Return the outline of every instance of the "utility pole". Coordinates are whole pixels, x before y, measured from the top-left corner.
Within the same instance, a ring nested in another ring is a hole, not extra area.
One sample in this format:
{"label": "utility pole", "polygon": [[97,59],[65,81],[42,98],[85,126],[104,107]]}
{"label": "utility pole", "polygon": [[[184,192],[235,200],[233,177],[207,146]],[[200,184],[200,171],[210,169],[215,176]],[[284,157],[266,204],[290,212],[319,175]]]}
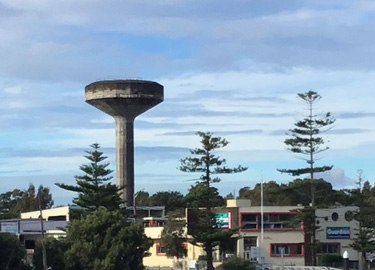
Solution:
{"label": "utility pole", "polygon": [[43,270],[47,270],[47,259],[45,243],[44,238],[44,228],[42,212],[41,203],[41,193],[38,197],[39,201],[40,218],[41,224],[41,229],[42,241],[41,239],[42,247],[43,265]]}

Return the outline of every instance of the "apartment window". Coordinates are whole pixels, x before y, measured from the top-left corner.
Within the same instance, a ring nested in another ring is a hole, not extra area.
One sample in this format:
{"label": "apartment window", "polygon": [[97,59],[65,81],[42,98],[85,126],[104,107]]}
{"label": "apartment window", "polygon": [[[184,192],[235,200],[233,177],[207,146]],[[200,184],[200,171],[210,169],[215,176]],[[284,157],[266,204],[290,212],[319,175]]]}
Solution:
{"label": "apartment window", "polygon": [[293,257],[294,256],[302,256],[303,254],[303,244],[301,243],[297,243],[293,244],[271,244],[271,256],[281,256],[282,252],[285,256]]}
{"label": "apartment window", "polygon": [[258,218],[259,214],[242,214],[242,223],[243,229],[258,229]]}
{"label": "apartment window", "polygon": [[338,254],[340,254],[340,244],[338,243],[321,243],[320,251],[318,253]]}

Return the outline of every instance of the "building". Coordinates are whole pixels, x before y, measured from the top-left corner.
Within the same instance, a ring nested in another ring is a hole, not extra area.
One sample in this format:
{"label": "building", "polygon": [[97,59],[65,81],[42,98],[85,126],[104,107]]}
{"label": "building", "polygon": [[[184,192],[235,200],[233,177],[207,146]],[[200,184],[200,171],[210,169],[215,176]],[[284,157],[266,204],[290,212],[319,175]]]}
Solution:
{"label": "building", "polygon": [[42,237],[42,231],[45,236],[54,237],[64,236],[66,231],[62,231],[67,227],[67,221],[57,220],[52,220],[48,221],[44,219],[42,220],[39,218],[34,218],[22,219],[18,218],[16,219],[0,220],[0,233],[11,233],[17,235],[21,242],[24,246],[26,250],[27,255],[30,256],[34,253],[35,242]]}
{"label": "building", "polygon": [[[233,245],[230,250],[221,250],[217,248],[213,255],[215,267],[220,265],[225,258],[234,254],[238,256],[261,264],[265,267],[276,269],[280,266],[305,266],[304,255],[304,235],[303,224],[298,221],[298,209],[302,209],[302,206],[252,206],[250,200],[227,200],[226,207],[212,209],[215,213],[218,226],[223,229],[230,228],[240,228],[237,237],[233,239]],[[335,207],[316,210],[316,221],[317,227],[316,238],[320,245],[318,256],[318,263],[323,254],[331,254],[342,255],[344,251],[348,251],[350,263],[355,266],[359,260],[359,254],[350,247],[353,238],[359,226],[358,222],[353,219],[353,213],[358,209],[355,207]],[[126,207],[129,212],[129,222],[138,222],[142,224],[146,235],[152,239],[153,244],[149,250],[149,256],[144,258],[145,269],[168,269],[177,268],[177,262],[175,258],[168,258],[161,241],[161,235],[166,219],[164,206]],[[40,211],[21,213],[21,219],[1,220],[1,232],[9,232],[17,234],[28,250],[28,254],[32,254],[36,239],[41,237],[41,226]],[[44,233],[49,236],[57,237],[66,235],[64,229],[68,223],[78,215],[80,209],[74,206],[65,206],[51,209],[42,210]],[[202,248],[192,245],[188,240],[186,244],[187,256],[181,261],[185,269],[194,269],[199,257],[206,254]],[[187,208],[187,220],[191,222],[192,216]]]}
{"label": "building", "polygon": [[231,222],[240,227],[239,234],[240,238],[237,241],[237,255],[246,259],[256,261],[263,264],[272,265],[304,265],[304,239],[303,224],[296,219],[297,209],[302,207],[292,206],[251,206],[251,200],[227,200],[227,209],[232,213],[236,213],[235,215],[231,214],[236,218]]}
{"label": "building", "polygon": [[316,223],[318,227],[316,233],[316,239],[320,244],[320,248],[318,252],[318,258],[323,254],[338,254],[342,255],[346,250],[349,255],[349,261],[355,264],[359,262],[360,254],[351,248],[350,245],[359,227],[359,222],[353,219],[354,213],[358,211],[358,207],[352,207],[335,207],[323,209],[316,209]]}

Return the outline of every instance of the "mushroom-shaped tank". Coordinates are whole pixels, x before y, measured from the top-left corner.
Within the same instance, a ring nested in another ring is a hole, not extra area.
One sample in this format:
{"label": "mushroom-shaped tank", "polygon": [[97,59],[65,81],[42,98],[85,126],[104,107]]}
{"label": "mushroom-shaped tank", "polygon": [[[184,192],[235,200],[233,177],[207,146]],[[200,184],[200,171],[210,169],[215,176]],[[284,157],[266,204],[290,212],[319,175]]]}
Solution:
{"label": "mushroom-shaped tank", "polygon": [[139,80],[109,80],[105,81],[100,81],[89,84],[85,88],[85,98],[86,102],[112,116],[124,116],[128,118],[134,118],[140,114],[155,106],[163,101],[163,86],[155,82]]}
{"label": "mushroom-shaped tank", "polygon": [[122,196],[126,206],[134,206],[134,121],[135,117],[155,106],[163,101],[163,86],[155,82],[139,80],[107,80],[91,83],[85,87],[85,99],[87,103],[114,117],[116,126],[116,183],[119,187],[124,188]]}

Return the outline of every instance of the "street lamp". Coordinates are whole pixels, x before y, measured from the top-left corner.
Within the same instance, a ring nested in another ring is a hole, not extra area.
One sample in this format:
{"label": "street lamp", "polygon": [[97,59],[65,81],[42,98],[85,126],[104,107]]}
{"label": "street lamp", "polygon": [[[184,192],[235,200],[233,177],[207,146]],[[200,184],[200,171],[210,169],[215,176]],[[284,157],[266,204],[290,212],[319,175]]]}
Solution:
{"label": "street lamp", "polygon": [[345,250],[343,253],[344,266],[344,270],[349,270],[349,261],[348,263],[349,259],[349,255],[348,251]]}

